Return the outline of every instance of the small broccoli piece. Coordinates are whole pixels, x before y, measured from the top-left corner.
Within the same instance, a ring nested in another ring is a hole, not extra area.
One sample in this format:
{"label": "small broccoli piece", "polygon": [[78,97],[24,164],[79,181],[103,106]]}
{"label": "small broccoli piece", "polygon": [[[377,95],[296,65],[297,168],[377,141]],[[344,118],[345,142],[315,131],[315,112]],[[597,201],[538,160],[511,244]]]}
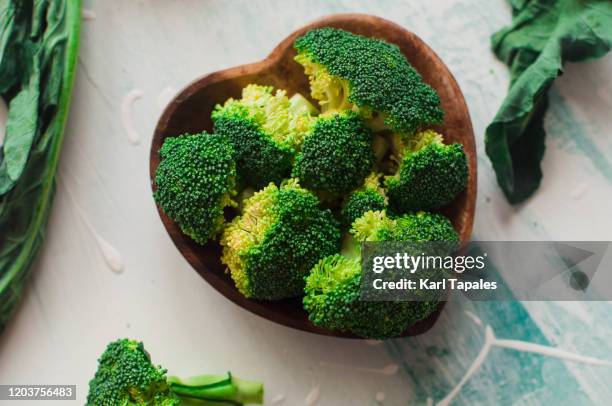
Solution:
{"label": "small broccoli piece", "polygon": [[310,133],[306,136],[300,152],[295,161],[292,176],[299,178],[302,185],[318,192],[326,192],[332,195],[338,195],[348,192],[361,184],[371,169],[375,161],[372,132],[363,123],[360,117],[352,111],[346,111],[342,113],[334,113],[320,117],[315,123]]}
{"label": "small broccoli piece", "polygon": [[214,117],[214,132],[230,140],[236,151],[236,157],[238,180],[241,187],[249,187],[260,188],[269,182],[279,183],[290,173],[294,150],[286,145],[274,142],[267,134],[262,131],[260,126],[250,119],[246,113],[239,114],[238,112],[225,112]]}
{"label": "small broccoli piece", "polygon": [[399,336],[409,327],[415,323],[429,316],[437,307],[437,302],[361,301],[361,260],[357,257],[347,257],[337,254],[322,259],[315,265],[307,279],[303,303],[311,322],[317,326],[336,331],[349,332],[364,338],[377,339],[385,339]]}
{"label": "small broccoli piece", "polygon": [[386,209],[388,202],[384,189],[380,185],[380,179],[381,175],[376,173],[371,173],[366,179],[363,185],[351,193],[347,198],[342,206],[341,215],[343,226],[350,227],[353,222],[364,214],[369,211],[381,211]]}
{"label": "small broccoli piece", "polygon": [[191,378],[183,381],[177,378],[166,378],[166,369],[152,364],[151,359],[142,342],[128,339],[120,339],[109,344],[98,362],[98,368],[93,378],[89,383],[89,392],[87,398],[87,406],[137,406],[173,406],[181,404],[184,399],[199,399],[209,404],[226,403],[240,405],[247,403],[261,404],[263,400],[263,386],[259,383],[241,380],[230,375],[207,375]]}
{"label": "small broccoli piece", "polygon": [[420,212],[412,214],[407,214],[394,218],[389,217],[385,211],[371,211],[366,213],[355,221],[352,225],[351,233],[356,237],[357,241],[401,241],[414,242],[459,242],[459,237],[451,223],[445,216],[436,213]]}
{"label": "small broccoli piece", "polygon": [[[361,264],[360,251],[358,246],[351,250],[346,250],[344,255],[337,254],[324,258],[315,265],[306,280],[305,295],[303,302],[311,320],[315,325],[333,330],[349,332],[365,338],[385,339],[398,336],[413,324],[429,316],[437,307],[436,294],[427,292],[421,301],[361,301]],[[395,219],[388,217],[384,211],[369,211],[353,223],[352,234],[355,238],[354,243],[370,241],[419,242],[435,242],[446,241],[452,243],[457,241],[458,237],[450,222],[443,216],[438,214],[422,213],[407,215]],[[434,278],[440,276],[439,270],[431,270],[430,275]],[[446,245],[445,252],[450,247]]]}
{"label": "small broccoli piece", "polygon": [[410,137],[395,135],[393,149],[399,162],[399,167],[395,175],[387,178],[386,183],[390,204],[393,209],[400,213],[418,210],[432,210],[443,206],[451,202],[466,186],[468,177],[467,159],[462,145],[457,143],[448,145],[443,144],[442,136],[431,130],[427,130]]}
{"label": "small broccoli piece", "polygon": [[250,298],[274,300],[295,296],[302,294],[304,286],[304,278],[312,267],[319,259],[337,252],[340,246],[340,232],[336,221],[329,210],[320,210],[318,198],[299,185],[295,178],[285,182],[280,188],[272,184],[245,200],[242,215],[236,218],[227,226],[221,239],[221,243],[223,247],[222,262],[227,265],[238,290]]}
{"label": "small broccoli piece", "polygon": [[445,216],[436,213],[420,212],[402,215],[398,217],[390,218],[385,211],[375,211],[366,213],[354,222],[350,231],[357,241],[391,241],[404,242],[427,243],[414,246],[407,244],[404,248],[408,250],[414,248],[427,252],[432,255],[448,255],[458,247],[459,239],[458,235],[450,221]]}
{"label": "small broccoli piece", "polygon": [[229,99],[222,105],[217,105],[212,114],[215,132],[229,140],[236,152],[238,183],[259,189],[271,182],[278,184],[290,174],[293,158],[313,120],[313,115],[318,112],[303,96],[297,95],[289,99],[283,90],[274,91],[273,87],[250,84],[244,88],[241,100]]}
{"label": "small broccoli piece", "polygon": [[233,148],[226,140],[218,136],[203,133],[196,135],[186,135],[166,138],[160,150],[161,161],[156,171],[154,198],[164,212],[177,223],[183,232],[202,245],[220,231],[224,222],[223,211],[224,207],[234,205],[233,198],[236,173]]}
{"label": "small broccoli piece", "polygon": [[323,112],[357,109],[366,119],[369,125],[376,131],[387,127],[395,131],[405,133],[413,133],[424,127],[442,122],[443,116],[439,98],[435,90],[425,83],[397,46],[378,39],[361,36],[343,30],[327,27],[310,31],[296,40],[294,46],[298,53],[295,60],[304,66],[305,72],[309,77],[312,97],[319,101]]}
{"label": "small broccoli piece", "polygon": [[381,340],[399,336],[409,327],[417,322],[426,318],[437,309],[437,302],[428,301],[416,302],[387,302],[361,301],[361,260],[357,257],[347,257],[337,254],[323,259],[316,264],[307,278],[303,303],[311,322],[317,326],[336,331],[350,332],[360,337]]}
{"label": "small broccoli piece", "polygon": [[171,390],[166,378],[166,370],[151,363],[150,356],[145,350],[142,343],[127,339],[121,339],[109,344],[99,360],[99,365],[94,377],[89,383],[89,393],[87,399],[87,406],[144,405],[167,406],[180,404],[180,400]]}
{"label": "small broccoli piece", "polygon": [[298,148],[316,115],[318,115],[318,110],[305,98],[300,93],[288,98],[285,91],[280,89],[275,90],[272,86],[265,86],[249,84],[242,91],[242,96],[241,100],[228,99],[223,106],[217,105],[213,114],[213,118],[234,113],[241,114],[246,113],[249,119],[259,125],[263,132],[276,142],[294,148]]}
{"label": "small broccoli piece", "polygon": [[392,234],[391,238],[395,241],[432,242],[459,242],[459,236],[449,220],[443,215],[436,213],[430,213],[421,211],[414,214],[403,215],[395,219],[397,226]]}

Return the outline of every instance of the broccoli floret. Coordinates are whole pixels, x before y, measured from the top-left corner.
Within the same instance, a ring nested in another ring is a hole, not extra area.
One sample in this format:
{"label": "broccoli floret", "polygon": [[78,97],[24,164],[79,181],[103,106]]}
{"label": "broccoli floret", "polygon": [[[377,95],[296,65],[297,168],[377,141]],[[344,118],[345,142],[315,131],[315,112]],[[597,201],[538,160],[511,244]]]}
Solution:
{"label": "broccoli floret", "polygon": [[159,152],[161,161],[156,171],[154,198],[164,212],[179,225],[182,231],[198,243],[203,244],[220,231],[224,222],[223,208],[236,204],[232,201],[235,186],[236,168],[234,157],[234,151],[230,143],[218,136],[205,133],[194,135],[186,135],[166,138]]}
{"label": "broccoli floret", "polygon": [[380,340],[399,336],[409,327],[417,322],[426,318],[436,310],[437,302],[429,301],[416,302],[384,301],[377,302],[361,300],[361,260],[357,257],[347,257],[337,254],[322,259],[315,265],[307,279],[303,303],[311,322],[317,326],[336,331],[350,332],[360,337]]}
{"label": "broccoli floret", "polygon": [[356,237],[357,241],[381,241],[434,242],[458,242],[459,238],[457,233],[449,220],[443,215],[436,213],[421,212],[410,214],[406,214],[393,218],[389,217],[385,211],[371,211],[366,213],[355,221],[352,225],[351,233]]}
{"label": "broccoli floret", "polygon": [[391,237],[395,241],[432,242],[458,242],[459,238],[457,233],[448,218],[440,214],[420,211],[414,214],[403,215],[395,219],[397,226]]}
{"label": "broccoli floret", "polygon": [[295,161],[292,176],[299,178],[303,186],[318,192],[326,192],[332,195],[338,195],[343,194],[359,186],[370,171],[375,161],[372,133],[364,124],[360,117],[356,113],[349,110],[341,113],[334,113],[320,117],[315,123],[310,133],[306,136],[300,152]]}
{"label": "broccoli floret", "polygon": [[373,211],[366,213],[354,222],[350,231],[356,241],[362,242],[369,241],[385,241],[427,243],[413,246],[407,244],[404,248],[408,250],[415,249],[427,252],[432,255],[447,255],[451,253],[458,247],[459,237],[451,222],[445,216],[436,213],[422,212],[406,214],[396,217],[389,217],[385,211]]}
{"label": "broccoli floret", "polygon": [[339,251],[341,235],[337,223],[330,211],[319,208],[319,201],[312,193],[301,187],[294,178],[285,182],[280,188],[272,184],[245,200],[242,215],[236,218],[227,226],[221,239],[223,247],[222,262],[227,265],[238,290],[250,298],[274,300],[303,294],[304,278],[315,263],[322,258]]}
{"label": "broccoli floret", "polygon": [[[338,254],[326,257],[316,264],[307,278],[303,303],[310,319],[315,325],[333,330],[348,332],[367,338],[385,339],[398,336],[413,324],[429,316],[437,307],[436,294],[425,292],[427,300],[415,301],[361,301],[361,265],[360,250],[356,247],[342,255]],[[443,216],[438,214],[424,213],[405,215],[398,218],[389,218],[385,211],[369,211],[353,223],[352,233],[356,242],[375,241],[416,242],[456,242],[458,237],[450,222]],[[430,274],[432,278],[440,275],[438,270],[432,270]],[[448,251],[449,246],[443,248]]]}
{"label": "broccoli floret", "polygon": [[241,113],[236,111],[216,114],[214,121],[214,128],[216,133],[230,140],[236,151],[236,159],[239,184],[245,187],[259,188],[270,182],[278,183],[290,173],[294,150],[286,145],[276,143],[262,130],[260,126],[250,119],[246,112]]}
{"label": "broccoli floret", "polygon": [[99,365],[94,377],[89,384],[89,393],[87,399],[87,406],[142,405],[177,405],[181,402],[176,395],[172,392],[166,378],[166,370],[151,363],[150,356],[145,350],[142,343],[127,339],[121,339],[109,344],[99,360]]}
{"label": "broccoli floret", "polygon": [[443,116],[439,98],[435,90],[425,83],[397,46],[378,39],[361,36],[343,30],[327,27],[310,31],[296,40],[294,46],[298,53],[295,60],[304,66],[305,72],[309,77],[312,97],[319,101],[323,112],[351,109],[357,110],[366,118],[373,129],[378,130],[388,127],[398,132],[413,133],[424,127],[442,122]]}
{"label": "broccoli floret", "polygon": [[384,189],[380,185],[380,179],[381,175],[376,173],[371,173],[366,179],[363,185],[351,193],[346,199],[342,207],[341,214],[343,225],[349,228],[353,222],[364,214],[369,211],[381,211],[386,209],[388,202]]}
{"label": "broccoli floret", "polygon": [[385,339],[399,336],[409,327],[415,323],[429,316],[437,307],[437,302],[421,301],[417,302],[383,301],[364,301],[360,300],[361,290],[361,260],[357,257],[349,258],[339,254],[323,258],[315,265],[307,279],[303,304],[309,315],[310,321],[317,326],[336,331],[349,332],[364,338],[379,339]]}
{"label": "broccoli floret", "polygon": [[395,135],[393,150],[400,165],[394,176],[387,177],[386,182],[390,204],[393,209],[400,213],[418,210],[432,210],[443,206],[451,202],[466,186],[468,177],[467,159],[462,145],[457,143],[448,145],[443,144],[441,136],[430,129],[409,137],[399,135]]}
{"label": "broccoli floret", "polygon": [[251,85],[244,87],[241,100],[228,99],[223,106],[217,105],[212,114],[215,132],[229,140],[235,149],[236,154],[238,179],[240,184],[258,189],[272,182],[278,184],[290,174],[293,158],[313,120],[313,115],[318,112],[303,96],[297,95],[289,99],[283,90],[274,91],[272,86]]}
{"label": "broccoli floret", "polygon": [[120,339],[109,344],[99,360],[99,365],[94,377],[89,383],[89,392],[87,398],[87,406],[137,406],[177,406],[185,399],[195,399],[207,402],[201,404],[227,404],[241,405],[245,403],[261,404],[263,400],[263,386],[259,383],[241,380],[229,374],[221,375],[205,375],[183,380],[172,377],[166,377],[166,369],[152,364],[151,359],[142,342],[128,339]]}

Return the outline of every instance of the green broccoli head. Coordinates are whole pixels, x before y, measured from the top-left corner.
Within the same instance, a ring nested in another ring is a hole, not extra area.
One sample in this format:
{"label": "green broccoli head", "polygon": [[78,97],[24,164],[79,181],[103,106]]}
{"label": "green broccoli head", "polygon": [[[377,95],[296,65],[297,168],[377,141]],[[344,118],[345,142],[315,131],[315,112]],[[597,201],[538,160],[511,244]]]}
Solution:
{"label": "green broccoli head", "polygon": [[298,53],[295,60],[304,66],[305,72],[309,77],[312,97],[319,101],[323,112],[353,109],[360,111],[373,129],[378,130],[388,127],[395,131],[405,133],[413,133],[424,127],[442,122],[443,116],[439,98],[435,90],[425,83],[397,46],[378,39],[365,37],[342,30],[327,27],[310,31],[296,40],[294,46]]}
{"label": "green broccoli head", "polygon": [[386,231],[382,233],[382,239],[389,238],[395,241],[430,242],[459,242],[459,237],[450,220],[441,214],[424,212],[421,211],[413,214],[403,215],[395,219],[396,225],[395,230],[391,231]]}
{"label": "green broccoli head", "polygon": [[175,377],[166,377],[166,370],[152,364],[151,359],[142,342],[128,339],[120,339],[109,344],[98,362],[98,369],[89,384],[89,392],[87,398],[87,406],[173,406],[181,404],[183,400],[200,400],[208,404],[224,404],[241,405],[245,403],[261,404],[263,400],[263,384],[247,381],[234,377],[229,373],[222,375],[203,375],[182,380]]}
{"label": "green broccoli head", "polygon": [[360,117],[356,113],[349,110],[341,113],[334,113],[320,117],[315,123],[311,131],[304,140],[301,150],[296,159],[292,175],[300,180],[301,184],[310,189],[335,195],[344,194],[359,186],[370,171],[375,161],[372,133],[364,124]]}
{"label": "green broccoli head", "polygon": [[390,204],[393,209],[400,213],[418,210],[432,210],[443,206],[449,203],[466,187],[468,176],[467,159],[461,144],[443,144],[441,136],[430,129],[409,137],[395,135],[394,149],[396,157],[399,161],[399,167],[395,175],[387,178],[386,183]]}
{"label": "green broccoli head", "polygon": [[360,300],[361,292],[361,260],[357,258],[350,258],[337,254],[323,259],[316,264],[307,278],[303,303],[312,323],[320,327],[338,331],[349,332],[364,338],[377,339],[385,339],[399,336],[409,327],[415,323],[427,317],[436,309],[438,303],[427,301],[414,302],[402,301],[364,301]]}
{"label": "green broccoli head", "polygon": [[[415,245],[406,244],[402,247],[406,251],[415,250],[421,252],[425,251],[432,255],[448,255],[458,248],[459,237],[452,224],[445,216],[435,213],[421,212],[402,215],[398,217],[389,217],[385,211],[372,211],[366,213],[352,224],[350,232],[357,242],[378,242],[383,241],[420,243]],[[438,275],[439,271],[435,270],[434,276]]]}
{"label": "green broccoli head", "polygon": [[388,202],[384,189],[380,185],[380,174],[372,173],[367,177],[362,186],[352,192],[345,200],[342,207],[341,214],[342,222],[345,227],[350,227],[353,222],[364,214],[369,211],[381,211],[386,209]]}
{"label": "green broccoli head", "polygon": [[239,291],[249,298],[274,300],[303,294],[304,278],[312,267],[318,260],[339,250],[341,236],[337,223],[330,211],[320,209],[317,197],[299,185],[295,178],[285,182],[280,188],[272,184],[245,200],[242,215],[234,219],[227,227],[221,239],[223,247],[222,262],[226,264]]}
{"label": "green broccoli head", "polygon": [[405,214],[398,217],[389,217],[385,211],[369,211],[352,223],[351,233],[359,242],[370,241],[431,242],[459,242],[459,237],[452,224],[445,216],[435,213],[421,212],[410,214]]}
{"label": "green broccoli head", "polygon": [[[348,332],[367,338],[384,339],[398,336],[415,323],[429,316],[437,308],[438,298],[437,293],[422,292],[420,301],[361,301],[361,261],[358,246],[346,255],[335,254],[324,258],[315,265],[306,280],[305,295],[303,302],[311,320],[315,325],[333,330]],[[388,217],[385,211],[369,211],[353,222],[351,233],[355,238],[354,243],[371,241],[412,242],[457,242],[458,237],[450,222],[443,215],[420,212],[395,218]],[[438,270],[423,270],[433,279],[442,276]],[[444,252],[437,253],[445,255],[450,246],[444,246]]]}
{"label": "green broccoli head", "polygon": [[222,105],[217,105],[212,114],[215,132],[229,140],[236,152],[238,178],[240,183],[250,187],[260,188],[271,182],[278,184],[290,174],[293,158],[313,120],[313,115],[319,113],[302,95],[296,95],[289,99],[283,90],[274,91],[273,87],[250,84],[244,88],[241,100],[229,99]]}
{"label": "green broccoli head", "polygon": [[87,406],[111,406],[122,405],[165,406],[178,405],[181,400],[171,391],[166,379],[166,370],[152,364],[149,354],[145,351],[143,343],[127,339],[121,339],[109,344],[99,360],[99,365],[94,377],[89,384],[89,393],[87,399]]}
{"label": "green broccoli head", "polygon": [[159,152],[161,161],[157,169],[154,182],[156,186],[154,198],[164,212],[179,225],[182,231],[198,243],[203,244],[220,231],[224,222],[223,209],[234,204],[231,197],[234,193],[236,170],[234,151],[230,143],[219,136],[204,133],[196,135],[186,135],[166,138]]}

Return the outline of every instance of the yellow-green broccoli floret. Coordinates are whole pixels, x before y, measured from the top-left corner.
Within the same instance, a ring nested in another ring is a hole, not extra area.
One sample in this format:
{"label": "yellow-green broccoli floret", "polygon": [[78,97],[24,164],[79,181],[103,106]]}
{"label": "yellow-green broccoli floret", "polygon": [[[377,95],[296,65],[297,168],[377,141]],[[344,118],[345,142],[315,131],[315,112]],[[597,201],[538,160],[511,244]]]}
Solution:
{"label": "yellow-green broccoli floret", "polygon": [[215,132],[229,140],[236,151],[238,181],[245,186],[260,188],[271,182],[279,184],[281,180],[289,176],[293,159],[318,111],[305,98],[298,94],[289,99],[284,90],[276,90],[272,87],[250,84],[243,89],[241,100],[229,99],[222,105],[217,105],[212,114]]}
{"label": "yellow-green broccoli floret", "polygon": [[183,380],[173,377],[166,377],[166,370],[151,363],[151,359],[142,342],[128,339],[120,339],[110,343],[98,361],[98,368],[93,378],[89,383],[89,390],[86,406],[175,406],[181,404],[183,400],[196,400],[240,405],[247,403],[261,404],[263,400],[263,386],[259,383],[241,380],[228,373],[223,375],[203,375]]}
{"label": "yellow-green broccoli floret", "polygon": [[[309,314],[309,318],[315,325],[333,330],[348,332],[367,338],[383,339],[398,336],[413,324],[429,316],[437,307],[437,300],[431,300],[436,296],[426,292],[425,300],[417,301],[361,301],[361,262],[358,247],[345,255],[336,254],[323,259],[315,265],[307,279],[303,304]],[[355,243],[376,241],[425,243],[436,242],[456,243],[458,237],[450,222],[442,214],[420,213],[393,218],[388,217],[385,211],[368,211],[354,222],[351,232],[355,238]],[[431,270],[429,274],[432,278],[441,276],[438,270]],[[444,254],[448,253],[449,245],[445,245]]]}
{"label": "yellow-green broccoli floret", "polygon": [[[414,301],[361,301],[362,290],[361,283],[362,274],[360,249],[357,245],[343,255],[337,254],[326,257],[315,265],[307,278],[303,303],[311,321],[317,326],[337,331],[349,332],[364,338],[384,339],[399,336],[408,328],[417,322],[424,319],[436,310],[438,302],[437,293],[424,292],[414,292],[422,298]],[[458,237],[450,222],[442,214],[420,213],[393,218],[388,217],[385,211],[368,211],[354,222],[350,233],[354,236],[353,244],[376,241],[425,243],[440,242],[455,243]],[[440,270],[432,270],[427,274],[434,278],[440,277]],[[444,250],[451,248],[447,243]]]}
{"label": "yellow-green broccoli floret", "polygon": [[358,218],[369,211],[381,211],[386,209],[388,202],[384,189],[380,186],[380,179],[382,175],[375,173],[371,173],[365,180],[363,185],[354,191],[348,196],[343,204],[341,212],[342,221],[344,226],[349,227]]}
{"label": "yellow-green broccoli floret", "polygon": [[340,232],[336,221],[329,210],[321,210],[317,197],[299,185],[293,178],[279,187],[272,183],[262,190],[245,200],[242,214],[231,222],[225,230],[221,240],[223,247],[222,262],[227,265],[238,290],[247,297],[272,300],[301,295],[304,287],[304,278],[312,267],[319,259],[337,252],[340,247]]}
{"label": "yellow-green broccoli floret", "polygon": [[433,242],[458,242],[459,238],[451,222],[443,215],[436,213],[420,212],[402,215],[398,217],[389,217],[385,211],[369,211],[359,218],[352,224],[351,233],[355,236],[356,240],[361,242],[366,241]]}
{"label": "yellow-green broccoli floret", "polygon": [[434,255],[448,255],[458,248],[459,237],[451,222],[443,214],[424,212],[406,214],[396,217],[391,217],[384,211],[371,211],[366,213],[354,222],[350,231],[356,241],[361,242],[376,242],[385,241],[419,243],[417,244],[406,244],[402,248],[408,251],[415,249]]}
{"label": "yellow-green broccoli floret", "polygon": [[394,211],[401,213],[418,210],[432,210],[443,206],[451,202],[466,186],[468,177],[467,159],[462,145],[458,143],[447,145],[442,142],[442,136],[431,130],[427,130],[411,136],[394,135],[393,150],[399,166],[394,176],[387,177],[386,182],[390,204]]}
{"label": "yellow-green broccoli floret", "polygon": [[321,116],[315,123],[305,139],[300,152],[296,158],[292,176],[299,178],[301,184],[310,189],[320,192],[326,192],[332,195],[338,195],[346,193],[360,185],[371,170],[375,160],[372,133],[364,124],[361,118],[355,112],[349,111]]}
{"label": "yellow-green broccoli floret", "polygon": [[361,301],[361,260],[357,257],[347,257],[337,254],[322,259],[315,265],[307,279],[303,304],[309,315],[310,321],[317,326],[336,331],[348,332],[364,338],[377,339],[385,339],[399,336],[410,326],[427,317],[437,308],[437,302],[423,301],[414,302],[402,301]]}
{"label": "yellow-green broccoli floret", "polygon": [[364,37],[339,29],[326,27],[310,31],[296,40],[294,46],[298,53],[295,60],[303,65],[310,80],[312,97],[319,101],[323,112],[353,109],[360,112],[374,130],[380,130],[386,127],[398,132],[413,133],[429,125],[442,123],[443,113],[440,104],[440,100],[435,90],[424,82],[419,74],[411,65],[398,47],[380,39]]}
{"label": "yellow-green broccoli floret", "polygon": [[220,136],[203,133],[195,135],[186,135],[166,138],[159,152],[161,161],[156,171],[154,198],[166,215],[175,221],[184,233],[200,244],[204,244],[222,229],[224,221],[223,211],[225,207],[235,205],[233,201],[236,173],[234,151],[230,143]]}

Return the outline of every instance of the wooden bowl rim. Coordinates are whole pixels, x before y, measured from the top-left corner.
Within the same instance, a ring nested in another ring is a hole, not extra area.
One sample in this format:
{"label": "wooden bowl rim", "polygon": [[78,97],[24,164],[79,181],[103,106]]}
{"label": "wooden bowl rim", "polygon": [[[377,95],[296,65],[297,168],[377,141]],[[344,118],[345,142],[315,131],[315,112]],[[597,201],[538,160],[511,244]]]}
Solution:
{"label": "wooden bowl rim", "polygon": [[[390,31],[396,31],[408,40],[418,43],[436,60],[450,84],[458,90],[458,97],[453,108],[461,109],[465,122],[467,134],[462,141],[468,159],[469,177],[466,189],[467,196],[465,205],[463,227],[459,232],[461,241],[470,241],[475,209],[477,177],[475,139],[468,108],[463,95],[453,75],[436,53],[422,40],[415,34],[395,23],[377,16],[357,13],[341,13],[320,18],[294,31],[279,43],[266,58],[260,61],[228,68],[203,75],[184,86],[168,104],[161,115],[155,128],[151,146],[149,168],[151,186],[153,191],[155,174],[159,161],[159,155],[155,145],[161,145],[160,139],[170,119],[182,102],[206,87],[219,81],[242,76],[246,72],[262,72],[282,61],[286,50],[292,46],[296,38],[313,29],[359,20],[367,24],[381,26]],[[247,299],[233,286],[229,290],[226,279],[206,269],[202,272],[197,271],[201,264],[183,250],[179,240],[189,240],[156,203],[157,210],[166,230],[177,248],[194,269],[216,290],[226,298],[246,310],[270,321],[299,330],[320,335],[358,339],[362,338],[349,333],[332,331],[315,326],[307,320],[299,320],[271,310],[259,300]],[[435,323],[446,303],[443,301],[432,315],[408,328],[402,337],[418,335],[428,331]]]}

